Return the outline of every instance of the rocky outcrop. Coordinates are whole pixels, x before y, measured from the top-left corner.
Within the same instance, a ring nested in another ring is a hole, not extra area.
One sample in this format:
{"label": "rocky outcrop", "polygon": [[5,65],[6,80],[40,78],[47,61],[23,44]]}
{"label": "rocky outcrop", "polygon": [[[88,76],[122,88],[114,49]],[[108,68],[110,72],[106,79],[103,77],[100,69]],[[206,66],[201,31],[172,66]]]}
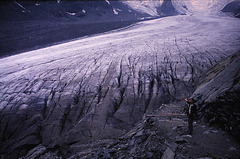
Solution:
{"label": "rocky outcrop", "polygon": [[193,96],[198,99],[199,107],[200,111],[201,109],[202,115],[206,121],[213,125],[217,125],[224,130],[226,130],[233,134],[233,135],[239,139],[239,135],[240,129],[239,125],[240,117],[240,106],[239,108],[240,96],[240,51],[234,55],[224,60],[219,63],[214,67],[208,71],[202,79],[202,83],[196,90]]}
{"label": "rocky outcrop", "polygon": [[221,129],[231,133],[234,136],[240,141],[240,137],[239,133],[240,131],[240,127],[238,123],[240,123],[240,109],[239,105],[240,101],[240,91],[238,88],[237,90],[231,91],[227,91],[218,96],[215,101],[202,105],[202,111],[205,121],[212,125],[215,125],[221,128]]}
{"label": "rocky outcrop", "polygon": [[24,158],[31,158],[37,157],[41,159],[48,158],[53,158],[56,156],[61,156],[64,158],[85,158],[89,159],[94,158],[152,158],[173,159],[177,148],[178,144],[171,142],[166,142],[171,140],[162,136],[162,130],[157,124],[158,122],[154,119],[150,117],[140,122],[124,135],[116,139],[105,139],[94,142],[88,144],[84,144],[80,142],[71,144],[67,146],[56,146],[53,148],[47,148],[41,145],[39,145],[35,148],[28,152],[28,153]]}
{"label": "rocky outcrop", "polygon": [[240,18],[240,1],[234,1],[232,2],[227,4],[222,10],[224,12],[231,13],[236,17]]}
{"label": "rocky outcrop", "polygon": [[178,15],[179,13],[174,7],[172,3],[172,0],[164,0],[161,6],[158,10],[158,14],[161,15],[167,16],[174,15]]}

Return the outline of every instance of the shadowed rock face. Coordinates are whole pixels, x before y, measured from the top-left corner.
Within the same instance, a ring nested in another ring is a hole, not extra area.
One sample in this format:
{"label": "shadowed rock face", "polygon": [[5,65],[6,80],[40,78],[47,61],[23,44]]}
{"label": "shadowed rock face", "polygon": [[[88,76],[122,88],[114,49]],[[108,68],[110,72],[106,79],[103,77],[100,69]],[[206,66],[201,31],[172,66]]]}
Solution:
{"label": "shadowed rock face", "polygon": [[164,15],[176,15],[180,13],[174,8],[174,7],[171,0],[165,0],[162,4],[160,9],[158,9],[158,12],[161,16],[161,14]]}
{"label": "shadowed rock face", "polygon": [[230,3],[225,6],[222,10],[224,12],[233,13],[234,16],[240,18],[240,1],[234,1]]}
{"label": "shadowed rock face", "polygon": [[[156,17],[172,15],[176,15],[170,1],[168,1],[161,7],[160,4],[152,8],[156,10],[162,7],[163,11],[159,10],[154,15],[147,12],[152,10],[146,6],[143,11],[137,10],[138,6],[134,8],[130,7],[125,1],[60,1],[59,3],[56,1],[4,1],[0,3],[0,18],[1,24],[0,28],[1,32],[0,39],[0,57],[9,55],[50,46],[57,43],[74,39],[81,37],[104,32],[123,27],[125,27],[142,20]],[[134,2],[132,6],[137,6]],[[12,43],[14,43],[14,47],[12,47]],[[138,5],[143,6],[143,3]]]}
{"label": "shadowed rock face", "polygon": [[[160,15],[176,15],[176,12],[174,12],[174,8],[170,0],[166,0],[161,4],[159,1],[159,5],[156,5],[157,9],[159,7],[163,8],[161,12],[159,9],[159,15],[155,14],[155,15],[148,13],[149,8],[145,7],[145,10],[138,11],[136,7],[131,7],[126,3],[119,1],[59,1],[61,2],[53,1],[11,1],[1,2],[1,9],[0,14],[1,20],[13,21],[20,20],[47,20],[51,21],[56,20],[81,20],[82,22],[97,21],[105,21],[134,20],[140,18],[152,16],[156,17]],[[140,7],[144,4],[139,3]]]}
{"label": "shadowed rock face", "polygon": [[202,114],[206,121],[213,125],[217,125],[224,130],[226,130],[235,136],[239,141],[240,137],[239,135],[240,129],[239,125],[240,119],[240,109],[239,105],[240,99],[239,100],[240,94],[240,81],[239,83],[240,75],[240,51],[234,55],[221,62],[208,71],[204,77],[202,78],[203,82],[196,90],[193,95],[196,98],[198,98],[199,106],[199,110],[201,110]]}
{"label": "shadowed rock face", "polygon": [[213,102],[208,103],[201,105],[202,112],[205,120],[207,122],[211,124],[209,125],[213,125],[217,126],[233,135],[238,141],[240,141],[240,137],[239,133],[240,131],[240,127],[238,123],[240,122],[240,110],[239,106],[240,98],[239,100],[240,93],[239,89],[237,89],[233,91],[227,91],[218,96]]}

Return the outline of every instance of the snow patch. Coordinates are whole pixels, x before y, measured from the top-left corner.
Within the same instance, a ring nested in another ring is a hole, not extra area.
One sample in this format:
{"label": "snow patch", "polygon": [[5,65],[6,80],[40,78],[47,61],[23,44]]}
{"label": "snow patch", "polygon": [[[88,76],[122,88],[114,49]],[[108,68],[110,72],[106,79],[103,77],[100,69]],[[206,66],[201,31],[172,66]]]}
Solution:
{"label": "snow patch", "polygon": [[141,20],[151,19],[153,17],[141,17],[143,18],[138,18]]}
{"label": "snow patch", "polygon": [[117,10],[113,8],[113,11],[115,15],[118,15],[118,11]]}
{"label": "snow patch", "polygon": [[108,3],[110,6],[110,2],[107,0],[105,0],[107,4]]}
{"label": "snow patch", "polygon": [[67,12],[68,14],[73,16],[77,14],[73,12]]}
{"label": "snow patch", "polygon": [[28,107],[28,105],[26,104],[22,104],[19,108],[19,110],[27,109]]}
{"label": "snow patch", "polygon": [[158,1],[124,1],[123,3],[127,5],[133,9],[141,13],[143,13],[153,16],[158,16],[157,8],[160,7],[163,1],[164,0],[160,0]]}
{"label": "snow patch", "polygon": [[120,9],[115,9],[118,11],[123,11]]}
{"label": "snow patch", "polygon": [[21,5],[21,4],[14,0],[15,5],[16,4],[23,9],[24,9],[24,12],[29,12],[30,13],[32,12]]}

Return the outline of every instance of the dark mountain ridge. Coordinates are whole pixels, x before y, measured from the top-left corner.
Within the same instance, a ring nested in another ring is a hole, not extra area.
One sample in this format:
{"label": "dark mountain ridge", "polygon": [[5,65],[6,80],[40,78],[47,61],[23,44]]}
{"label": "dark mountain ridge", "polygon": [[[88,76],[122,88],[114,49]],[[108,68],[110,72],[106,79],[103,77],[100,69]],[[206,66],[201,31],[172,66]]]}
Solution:
{"label": "dark mountain ridge", "polygon": [[222,10],[222,12],[231,13],[235,16],[235,17],[240,18],[240,1],[235,1],[228,3]]}
{"label": "dark mountain ridge", "polygon": [[[1,2],[1,20],[13,21],[24,20],[46,20],[50,21],[55,20],[81,20],[82,22],[90,20],[99,21],[99,20],[104,21],[112,21],[121,20],[121,18],[125,18],[125,20],[130,20],[134,18],[144,16],[140,14],[136,15],[137,14],[136,10],[135,12],[122,3],[115,1],[111,1],[111,3],[107,3],[106,1],[59,1],[61,2],[53,1],[12,1],[8,2]],[[113,7],[119,7],[117,8],[122,9],[121,12],[122,15],[114,14]],[[125,14],[125,17],[121,16]],[[110,16],[115,16],[113,17]]]}
{"label": "dark mountain ridge", "polygon": [[[179,14],[174,8],[171,1],[166,0],[162,5],[157,8],[159,14],[154,16],[146,13],[135,10],[121,1],[17,1],[13,1],[4,1],[0,2],[0,20],[1,24],[0,29],[0,57],[6,56],[44,47],[65,41],[70,40],[84,36],[95,34],[112,30],[127,26],[142,20],[147,19],[173,15]],[[14,43],[14,47],[12,47],[11,43]]]}

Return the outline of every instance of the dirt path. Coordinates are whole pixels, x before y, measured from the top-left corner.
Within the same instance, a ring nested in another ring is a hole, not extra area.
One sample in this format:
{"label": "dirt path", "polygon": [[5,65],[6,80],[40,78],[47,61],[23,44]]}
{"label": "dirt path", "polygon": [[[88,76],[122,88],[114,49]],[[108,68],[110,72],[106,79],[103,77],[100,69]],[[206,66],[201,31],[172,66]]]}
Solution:
{"label": "dirt path", "polygon": [[236,159],[240,158],[240,145],[230,135],[225,132],[213,127],[208,126],[207,124],[201,121],[194,122],[194,131],[192,136],[187,135],[187,119],[186,115],[182,113],[183,107],[175,105],[162,105],[152,116],[153,118],[157,118],[158,123],[159,121],[159,126],[166,130],[165,134],[167,139],[168,138],[178,144],[177,148],[175,153],[186,154],[183,158],[187,156],[193,159],[199,158],[212,159]]}

